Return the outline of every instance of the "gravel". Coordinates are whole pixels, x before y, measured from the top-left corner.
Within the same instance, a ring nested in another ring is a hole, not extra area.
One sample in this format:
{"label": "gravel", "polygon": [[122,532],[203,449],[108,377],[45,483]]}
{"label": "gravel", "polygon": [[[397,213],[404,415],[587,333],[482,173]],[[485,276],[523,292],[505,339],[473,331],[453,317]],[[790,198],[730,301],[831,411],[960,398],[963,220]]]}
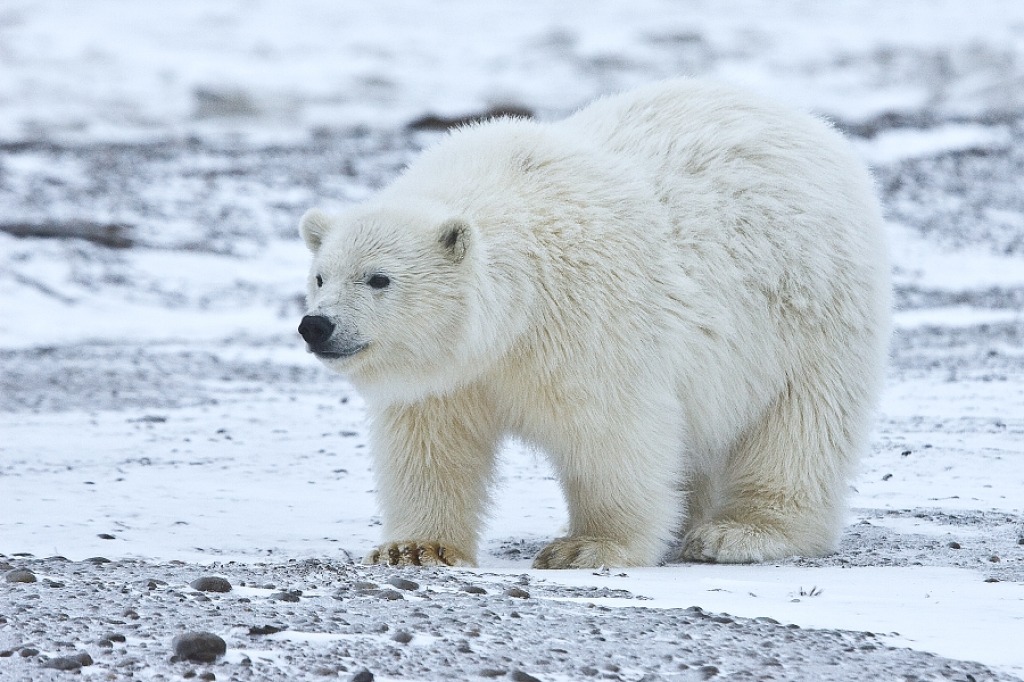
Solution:
{"label": "gravel", "polygon": [[[164,676],[248,680],[307,679],[328,674],[345,679],[369,679],[373,676],[433,680],[489,677],[521,681],[558,679],[693,680],[713,678],[803,680],[902,679],[1009,679],[982,665],[889,646],[873,633],[807,629],[765,618],[751,619],[709,612],[695,606],[685,609],[647,609],[643,605],[611,607],[569,600],[587,591],[533,581],[530,600],[506,595],[521,589],[517,577],[473,573],[472,580],[487,589],[488,595],[465,593],[468,574],[452,569],[420,569],[416,572],[312,560],[245,565],[231,562],[206,567],[237,585],[289,584],[302,590],[302,600],[286,603],[271,598],[274,589],[250,587],[199,595],[189,586],[196,578],[196,566],[124,560],[104,564],[18,557],[13,562],[64,582],[64,589],[45,588],[41,583],[19,585],[0,594],[0,608],[10,624],[0,630],[0,678],[15,680],[59,680],[69,669],[91,663],[96,679]],[[420,587],[406,599],[384,601],[352,587],[357,583],[413,579]],[[138,575],[154,576],[155,589]],[[619,594],[626,604],[633,595]]]}

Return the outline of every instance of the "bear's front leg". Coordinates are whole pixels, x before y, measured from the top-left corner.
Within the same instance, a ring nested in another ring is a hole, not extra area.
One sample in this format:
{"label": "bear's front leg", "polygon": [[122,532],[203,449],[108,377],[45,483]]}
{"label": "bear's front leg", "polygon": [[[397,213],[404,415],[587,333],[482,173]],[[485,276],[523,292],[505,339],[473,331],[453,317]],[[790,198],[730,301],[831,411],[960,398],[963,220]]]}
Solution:
{"label": "bear's front leg", "polygon": [[[678,489],[681,445],[669,429],[663,430],[638,427],[611,434],[590,429],[586,441],[570,452],[552,453],[559,473],[569,510],[570,534],[549,543],[536,557],[532,566],[543,569],[594,568],[602,566],[655,566],[664,553],[683,508]],[[671,424],[671,417],[667,415],[665,423]]]}
{"label": "bear's front leg", "polygon": [[390,406],[372,415],[372,441],[379,502],[383,516],[385,542],[370,552],[363,561],[368,564],[448,566],[475,566],[479,531],[485,510],[498,436],[491,413],[479,398],[464,393],[441,398],[432,397],[411,405]]}

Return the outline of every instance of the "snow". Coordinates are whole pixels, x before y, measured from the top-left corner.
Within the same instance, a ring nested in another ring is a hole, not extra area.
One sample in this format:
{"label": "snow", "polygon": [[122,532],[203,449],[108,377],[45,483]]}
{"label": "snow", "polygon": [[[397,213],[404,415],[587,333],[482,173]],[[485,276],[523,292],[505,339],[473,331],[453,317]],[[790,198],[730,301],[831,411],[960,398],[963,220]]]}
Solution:
{"label": "snow", "polygon": [[[245,1],[145,3],[8,0],[0,13],[0,187],[7,197],[36,197],[15,210],[0,204],[0,224],[78,218],[114,223],[135,209],[77,216],[73,204],[49,199],[88,193],[93,179],[80,158],[64,155],[56,166],[48,146],[135,145],[192,138],[247,149],[306,144],[321,131],[391,131],[428,112],[459,115],[500,103],[525,103],[545,118],[560,115],[601,94],[676,73],[702,74],[738,83],[855,126],[889,113],[945,122],[884,130],[855,141],[865,160],[881,168],[940,154],[1007,152],[1020,144],[1019,123],[1002,122],[1024,105],[1024,8],[1018,0],[813,3],[695,2],[599,0],[582,12],[572,3],[411,2],[350,3]],[[0,410],[0,552],[197,562],[358,556],[379,539],[363,405],[343,380],[326,376],[293,338],[308,259],[302,244],[275,231],[266,205],[307,206],[323,198],[288,177],[273,193],[236,186],[223,199],[260,217],[229,253],[180,246],[207,233],[201,223],[142,222],[143,245],[120,252],[0,234],[0,358],[17,358],[40,377],[63,371],[49,392],[59,398],[74,368],[48,367],[52,349],[107,349],[110,372],[128,371],[130,351],[145,348],[148,377],[192,373],[184,354],[204,354],[224,366],[242,365],[315,378],[283,385],[258,374],[228,382],[219,374],[187,378],[193,391],[158,402],[155,389],[138,403]],[[856,482],[850,524],[865,521],[899,535],[990,537],[978,529],[871,513],[904,510],[1024,514],[1024,387],[1021,307],[956,302],[963,293],[1024,288],[1024,260],[979,243],[951,249],[896,221],[888,225],[896,286],[932,291],[952,301],[900,310],[893,317],[898,334],[968,334],[979,351],[999,353],[1010,369],[989,374],[910,368],[891,373],[872,445]],[[1020,578],[987,584],[987,566],[678,565],[607,573],[531,571],[528,558],[506,551],[511,542],[537,547],[564,527],[567,513],[544,457],[514,442],[505,447],[479,573],[530,574],[537,581],[630,590],[649,608],[691,607],[818,627],[886,632],[887,642],[1024,674],[1024,592]],[[196,175],[146,189],[169,206],[191,202],[203,182]],[[358,199],[372,188],[339,172],[330,201]],[[197,153],[191,162],[198,174],[233,172],[233,161]],[[1020,213],[992,208],[988,215],[1021,230]],[[926,348],[941,363],[958,349],[940,345]],[[635,600],[592,599],[600,604],[637,606]]]}
{"label": "snow", "polygon": [[[632,569],[623,577],[599,575],[589,571],[569,571],[558,575],[557,582],[579,586],[595,586],[629,590],[651,598],[642,605],[649,608],[686,608],[696,604],[706,609],[747,617],[767,616],[803,627],[837,627],[853,630],[866,630],[886,635],[884,640],[894,645],[923,649],[953,658],[981,660],[1008,668],[1020,667],[1020,656],[1013,645],[1024,626],[1024,589],[1019,585],[1004,583],[984,583],[978,574],[956,569],[932,568],[842,568],[806,570],[789,567],[696,566]],[[614,606],[636,606],[634,601],[611,598],[586,598],[600,604]]]}

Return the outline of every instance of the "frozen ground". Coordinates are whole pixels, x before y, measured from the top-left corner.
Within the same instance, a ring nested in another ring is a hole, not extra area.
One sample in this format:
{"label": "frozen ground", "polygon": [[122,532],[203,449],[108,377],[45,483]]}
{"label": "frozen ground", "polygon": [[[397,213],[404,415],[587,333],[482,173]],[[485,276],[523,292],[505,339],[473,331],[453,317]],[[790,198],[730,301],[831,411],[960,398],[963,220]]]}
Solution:
{"label": "frozen ground", "polygon": [[[1024,9],[1017,0],[812,3],[702,2],[593,2],[586,11],[555,3],[383,2],[360,5],[320,2],[73,3],[9,0],[0,7],[0,573],[29,568],[37,582],[0,582],[0,680],[46,680],[71,674],[44,666],[85,650],[94,663],[80,671],[104,679],[265,679],[356,678],[365,667],[379,679],[595,679],[1006,680],[1024,677],[1024,214]],[[532,572],[529,557],[564,524],[564,506],[543,459],[511,443],[507,449],[480,570],[391,572],[351,565],[378,537],[360,398],[304,354],[295,333],[307,257],[294,234],[297,218],[309,205],[343,206],[388,181],[408,158],[437,135],[405,127],[425,115],[460,116],[511,103],[554,118],[595,95],[677,73],[704,74],[739,83],[833,117],[875,167],[891,223],[897,310],[888,386],[838,555],[752,566],[675,565],[623,572]],[[172,638],[193,629],[217,633],[228,651],[212,665],[172,660]],[[229,593],[202,593],[188,584],[213,574],[231,581]],[[415,590],[389,584],[396,576],[417,582]]]}

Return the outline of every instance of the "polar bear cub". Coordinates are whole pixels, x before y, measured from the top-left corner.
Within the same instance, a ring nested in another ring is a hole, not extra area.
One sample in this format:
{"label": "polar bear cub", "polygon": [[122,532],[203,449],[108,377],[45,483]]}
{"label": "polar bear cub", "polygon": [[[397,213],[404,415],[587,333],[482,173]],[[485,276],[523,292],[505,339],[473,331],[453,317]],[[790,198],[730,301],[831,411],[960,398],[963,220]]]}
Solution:
{"label": "polar bear cub", "polygon": [[533,565],[544,568],[653,565],[665,559],[748,562],[832,552],[838,543],[849,480],[865,442],[886,356],[889,310],[889,272],[879,206],[868,173],[838,133],[825,123],[738,90],[694,80],[673,80],[598,101],[555,124],[505,119],[455,130],[426,152],[378,196],[335,217],[313,209],[301,219],[300,233],[313,255],[308,281],[308,311],[299,329],[310,350],[353,383],[368,405],[385,541],[365,558],[371,564],[474,565],[498,447],[510,435],[535,445],[549,457],[568,503],[569,532],[540,551]]}

